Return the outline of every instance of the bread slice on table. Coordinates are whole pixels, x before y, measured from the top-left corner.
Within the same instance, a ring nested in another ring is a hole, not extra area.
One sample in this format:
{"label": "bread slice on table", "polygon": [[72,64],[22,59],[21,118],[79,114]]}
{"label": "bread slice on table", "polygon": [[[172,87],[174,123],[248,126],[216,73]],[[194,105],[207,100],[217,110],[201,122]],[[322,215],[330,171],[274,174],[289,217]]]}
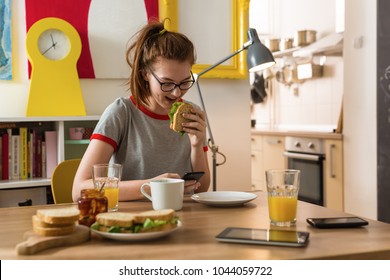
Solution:
{"label": "bread slice on table", "polygon": [[46,227],[38,225],[33,225],[33,231],[37,234],[43,236],[58,236],[67,235],[73,233],[75,230],[76,225],[74,224],[68,224],[66,225],[62,225],[57,227],[52,225],[50,227]]}
{"label": "bread slice on table", "polygon": [[74,226],[75,224],[75,222],[73,222],[65,224],[59,224],[47,223],[41,220],[37,215],[33,215],[32,220],[33,227],[51,228],[55,228],[64,227]]}
{"label": "bread slice on table", "polygon": [[75,222],[67,224],[49,224],[44,222],[36,215],[35,214],[32,218],[33,230],[36,234],[43,236],[57,236],[70,234],[74,231],[76,227],[76,223]]}
{"label": "bread slice on table", "polygon": [[96,220],[100,225],[108,227],[113,226],[126,227],[130,227],[133,225],[134,215],[135,214],[123,212],[106,212],[104,213],[100,213],[96,216]]}
{"label": "bread slice on table", "polygon": [[77,208],[71,207],[63,207],[65,208],[45,209],[38,209],[36,214],[39,219],[43,222],[49,224],[57,224],[55,225],[64,224],[70,224],[76,222],[79,218],[80,212]]}
{"label": "bread slice on table", "polygon": [[134,223],[136,223],[143,224],[148,218],[152,220],[156,220],[169,221],[176,216],[176,212],[172,209],[164,209],[160,210],[152,210],[139,213],[134,215]]}

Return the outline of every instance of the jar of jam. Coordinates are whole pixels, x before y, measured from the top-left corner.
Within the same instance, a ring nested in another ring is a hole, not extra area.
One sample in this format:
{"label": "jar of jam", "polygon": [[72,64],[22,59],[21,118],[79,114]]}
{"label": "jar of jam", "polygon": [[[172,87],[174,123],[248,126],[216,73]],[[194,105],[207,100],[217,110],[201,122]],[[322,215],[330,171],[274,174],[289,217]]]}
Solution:
{"label": "jar of jam", "polygon": [[103,212],[107,212],[108,206],[108,201],[104,194],[104,190],[100,191],[97,189],[81,189],[81,195],[78,201],[78,207],[80,211],[79,224],[90,226],[96,221],[96,215]]}

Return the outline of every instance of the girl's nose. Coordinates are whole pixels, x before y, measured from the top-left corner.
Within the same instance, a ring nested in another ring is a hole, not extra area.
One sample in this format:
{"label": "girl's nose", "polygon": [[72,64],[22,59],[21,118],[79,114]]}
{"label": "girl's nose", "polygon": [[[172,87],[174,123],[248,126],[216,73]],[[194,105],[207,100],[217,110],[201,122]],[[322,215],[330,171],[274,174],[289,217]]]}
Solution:
{"label": "girl's nose", "polygon": [[174,95],[176,97],[181,97],[182,93],[179,87],[177,87],[172,91],[172,95]]}

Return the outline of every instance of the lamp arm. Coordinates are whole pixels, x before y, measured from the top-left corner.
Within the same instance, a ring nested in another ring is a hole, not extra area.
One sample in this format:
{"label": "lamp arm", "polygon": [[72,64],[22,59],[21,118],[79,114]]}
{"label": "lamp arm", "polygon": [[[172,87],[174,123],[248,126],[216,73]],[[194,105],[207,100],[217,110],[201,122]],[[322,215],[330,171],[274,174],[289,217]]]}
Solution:
{"label": "lamp arm", "polygon": [[[215,144],[214,139],[211,128],[206,111],[205,105],[204,102],[199,83],[197,78],[195,84],[196,84],[200,101],[202,110],[206,113],[206,125],[209,136],[208,145],[212,153],[212,164],[213,170],[212,168],[213,176],[213,183],[212,185],[213,191],[217,191],[216,180],[216,171],[217,173],[216,167],[225,163],[226,161],[226,157],[223,153],[219,152],[219,147]],[[221,163],[217,163],[217,154],[221,155],[223,159]]]}
{"label": "lamp arm", "polygon": [[[206,124],[209,137],[208,145],[212,153],[213,179],[213,191],[217,191],[216,180],[216,171],[217,173],[216,167],[225,163],[226,161],[226,157],[223,153],[219,152],[218,147],[215,143],[210,124],[208,118],[202,94],[199,83],[199,77],[208,72],[229,59],[246,49],[254,43],[252,39],[247,42],[238,50],[226,57],[202,71],[198,74],[194,74],[195,79],[195,83],[197,87],[198,93],[200,100],[202,110],[206,113]],[[217,153],[223,158],[222,162],[217,163]]]}
{"label": "lamp arm", "polygon": [[198,95],[200,99],[202,109],[206,114],[206,124],[207,128],[211,143],[213,145],[215,144],[214,139],[211,128],[206,111],[205,105],[201,91],[199,84],[197,78],[195,83],[197,87],[198,93]]}
{"label": "lamp arm", "polygon": [[205,69],[198,74],[196,75],[199,77],[213,69],[236,55],[246,49],[255,42],[251,40],[247,41],[249,42],[244,43],[244,45],[238,50],[231,54]]}

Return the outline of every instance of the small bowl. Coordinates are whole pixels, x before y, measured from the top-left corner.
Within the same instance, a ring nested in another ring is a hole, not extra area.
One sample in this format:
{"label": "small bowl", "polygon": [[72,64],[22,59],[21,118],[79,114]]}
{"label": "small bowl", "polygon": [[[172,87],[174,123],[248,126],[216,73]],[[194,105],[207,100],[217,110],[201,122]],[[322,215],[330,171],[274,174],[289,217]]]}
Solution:
{"label": "small bowl", "polygon": [[72,140],[79,140],[83,139],[83,135],[85,131],[84,127],[71,127],[73,128],[69,128],[69,138]]}

